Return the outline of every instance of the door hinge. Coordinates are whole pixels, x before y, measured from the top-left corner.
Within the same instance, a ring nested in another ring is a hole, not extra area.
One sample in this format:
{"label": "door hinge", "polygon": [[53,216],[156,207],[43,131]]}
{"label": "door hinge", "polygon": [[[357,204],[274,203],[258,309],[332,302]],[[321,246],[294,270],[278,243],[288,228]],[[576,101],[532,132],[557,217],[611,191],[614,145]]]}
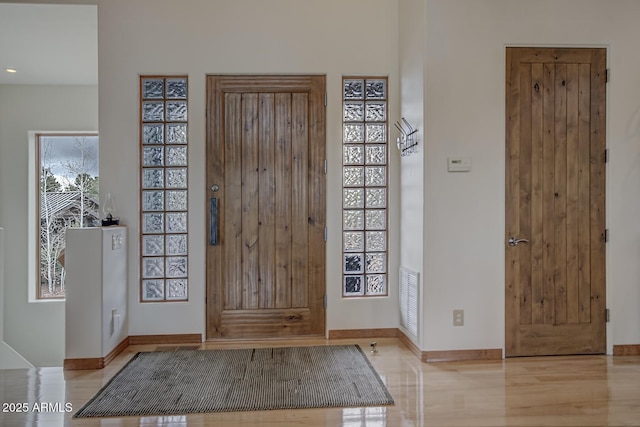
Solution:
{"label": "door hinge", "polygon": [[324,105],[326,108],[327,104],[327,92],[325,92],[324,97]]}
{"label": "door hinge", "polygon": [[604,237],[605,241],[605,242],[609,242],[609,229],[605,229]]}
{"label": "door hinge", "polygon": [[605,83],[608,83],[610,80],[610,69],[607,68],[605,74]]}
{"label": "door hinge", "polygon": [[324,229],[324,241],[326,242],[328,239],[328,230],[326,226]]}
{"label": "door hinge", "polygon": [[610,309],[605,309],[605,315],[607,324],[608,323],[610,322]]}
{"label": "door hinge", "polygon": [[324,161],[324,174],[326,175],[328,172],[328,163],[326,159]]}
{"label": "door hinge", "polygon": [[323,306],[326,311],[328,304],[328,299],[326,293],[323,298]]}
{"label": "door hinge", "polygon": [[605,149],[604,156],[605,163],[608,163],[609,161],[610,156],[609,153],[609,149]]}

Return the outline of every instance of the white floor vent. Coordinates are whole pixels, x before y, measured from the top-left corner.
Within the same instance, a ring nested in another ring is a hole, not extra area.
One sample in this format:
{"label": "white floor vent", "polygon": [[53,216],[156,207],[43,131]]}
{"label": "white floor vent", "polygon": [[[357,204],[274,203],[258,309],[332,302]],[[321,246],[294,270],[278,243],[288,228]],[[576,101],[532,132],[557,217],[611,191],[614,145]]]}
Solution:
{"label": "white floor vent", "polygon": [[414,338],[417,339],[418,333],[418,295],[419,273],[415,272],[404,267],[400,267],[400,274],[399,281],[400,285],[399,289],[401,320],[403,328]]}

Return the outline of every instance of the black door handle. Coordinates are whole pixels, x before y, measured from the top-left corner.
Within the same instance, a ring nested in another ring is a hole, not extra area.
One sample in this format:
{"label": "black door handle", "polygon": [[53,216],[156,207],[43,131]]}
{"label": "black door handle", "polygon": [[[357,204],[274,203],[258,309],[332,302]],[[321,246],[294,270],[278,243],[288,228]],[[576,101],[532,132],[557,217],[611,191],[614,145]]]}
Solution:
{"label": "black door handle", "polygon": [[216,246],[218,243],[218,198],[210,198],[210,237],[209,241],[210,245]]}

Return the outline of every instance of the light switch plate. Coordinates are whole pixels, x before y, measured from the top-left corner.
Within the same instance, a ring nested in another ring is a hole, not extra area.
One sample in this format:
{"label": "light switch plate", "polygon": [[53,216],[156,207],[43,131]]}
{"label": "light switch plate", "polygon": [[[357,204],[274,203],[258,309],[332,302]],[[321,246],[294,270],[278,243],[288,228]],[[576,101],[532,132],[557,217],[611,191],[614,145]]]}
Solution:
{"label": "light switch plate", "polygon": [[117,235],[112,235],[112,250],[117,250],[122,248],[123,242],[123,238],[122,234],[115,234]]}

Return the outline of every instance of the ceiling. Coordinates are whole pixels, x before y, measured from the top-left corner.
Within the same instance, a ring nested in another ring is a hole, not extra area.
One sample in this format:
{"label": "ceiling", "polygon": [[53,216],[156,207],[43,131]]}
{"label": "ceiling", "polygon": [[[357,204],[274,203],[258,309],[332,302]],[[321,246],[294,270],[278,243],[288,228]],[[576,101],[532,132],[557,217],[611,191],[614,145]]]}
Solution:
{"label": "ceiling", "polygon": [[[75,85],[98,85],[97,5],[68,5],[0,3],[0,84]],[[6,67],[18,70],[13,74],[5,72]]]}

